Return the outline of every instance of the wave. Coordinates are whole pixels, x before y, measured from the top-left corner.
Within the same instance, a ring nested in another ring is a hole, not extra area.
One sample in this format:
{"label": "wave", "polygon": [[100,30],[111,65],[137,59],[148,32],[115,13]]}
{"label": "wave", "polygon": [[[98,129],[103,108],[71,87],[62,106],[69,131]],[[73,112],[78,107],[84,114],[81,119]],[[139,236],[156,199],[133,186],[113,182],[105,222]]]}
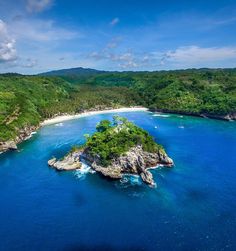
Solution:
{"label": "wave", "polygon": [[154,117],[166,117],[164,118],[170,117],[170,115],[164,114],[153,114]]}
{"label": "wave", "polygon": [[75,171],[75,174],[76,178],[80,179],[84,179],[88,173],[95,173],[95,171],[91,169],[91,167],[84,163],[83,162],[81,168]]}
{"label": "wave", "polygon": [[143,182],[142,182],[140,177],[138,176],[140,175],[125,174],[120,181],[120,183],[123,187],[136,186],[138,185],[139,186],[143,184]]}
{"label": "wave", "polygon": [[147,170],[150,170],[157,169],[164,166],[163,164],[159,164],[156,166],[152,167],[148,167]]}
{"label": "wave", "polygon": [[56,124],[55,125],[55,126],[60,127],[64,126],[63,125],[63,123],[58,123]]}

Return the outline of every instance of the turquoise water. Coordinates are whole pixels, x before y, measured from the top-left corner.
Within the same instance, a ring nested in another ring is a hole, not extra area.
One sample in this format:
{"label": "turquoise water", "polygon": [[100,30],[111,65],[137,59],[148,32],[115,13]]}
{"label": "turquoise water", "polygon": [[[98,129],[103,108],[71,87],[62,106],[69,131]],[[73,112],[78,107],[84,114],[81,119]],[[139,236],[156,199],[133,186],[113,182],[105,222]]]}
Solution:
{"label": "turquoise water", "polygon": [[123,115],[151,133],[158,142],[164,145],[168,153],[175,160],[175,167],[171,169],[156,169],[152,171],[157,183],[157,188],[151,188],[143,184],[138,177],[127,177],[121,181],[109,181],[94,173],[64,172],[57,172],[47,166],[47,161],[51,156],[61,157],[75,144],[82,144],[84,133],[92,133],[97,122],[102,119],[110,119],[112,114],[98,115],[65,122],[63,124],[44,127],[28,141],[20,145],[20,151],[7,153],[0,156],[0,250],[72,250],[205,250],[236,250],[236,123],[173,115],[166,117],[159,117],[147,112],[121,113]]}

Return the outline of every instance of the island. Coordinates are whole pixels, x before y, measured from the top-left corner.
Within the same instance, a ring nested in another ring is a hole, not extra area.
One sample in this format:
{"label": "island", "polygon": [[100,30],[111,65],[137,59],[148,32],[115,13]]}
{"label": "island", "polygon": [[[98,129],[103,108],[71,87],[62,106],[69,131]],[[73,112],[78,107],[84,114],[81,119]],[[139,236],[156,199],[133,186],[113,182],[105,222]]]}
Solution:
{"label": "island", "polygon": [[163,147],[155,142],[152,136],[148,132],[129,121],[125,118],[118,116],[114,116],[113,121],[103,120],[96,125],[96,132],[92,135],[85,135],[86,139],[86,143],[79,147],[73,147],[69,153],[63,158],[59,160],[53,158],[48,161],[48,165],[59,171],[73,170],[80,169],[84,162],[98,173],[108,178],[115,179],[121,179],[124,174],[138,174],[144,182],[150,185],[155,185],[154,179],[149,169],[161,165],[168,167],[173,166],[173,161],[166,153]]}

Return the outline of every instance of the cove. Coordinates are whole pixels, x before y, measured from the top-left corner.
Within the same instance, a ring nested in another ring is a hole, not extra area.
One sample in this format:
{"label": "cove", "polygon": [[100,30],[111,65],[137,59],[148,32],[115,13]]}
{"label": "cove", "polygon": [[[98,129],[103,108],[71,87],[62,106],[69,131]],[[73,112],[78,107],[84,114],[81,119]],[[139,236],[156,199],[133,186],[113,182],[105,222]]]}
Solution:
{"label": "cove", "polygon": [[94,132],[96,124],[102,119],[111,119],[113,114],[101,114],[43,127],[40,131],[29,140],[19,145],[19,152],[8,152],[0,156],[0,250],[118,250],[236,250],[236,244],[235,236],[236,222],[236,123],[176,115],[166,115],[162,116],[147,112],[131,112],[120,114],[151,133],[158,143],[162,144],[175,163],[174,168],[170,169],[159,168],[151,171],[158,185],[155,189],[143,184],[137,176],[128,176],[121,181],[110,181],[92,173],[85,172],[57,172],[47,166],[47,161],[53,156],[60,158],[75,144],[79,145],[84,142],[84,134]]}

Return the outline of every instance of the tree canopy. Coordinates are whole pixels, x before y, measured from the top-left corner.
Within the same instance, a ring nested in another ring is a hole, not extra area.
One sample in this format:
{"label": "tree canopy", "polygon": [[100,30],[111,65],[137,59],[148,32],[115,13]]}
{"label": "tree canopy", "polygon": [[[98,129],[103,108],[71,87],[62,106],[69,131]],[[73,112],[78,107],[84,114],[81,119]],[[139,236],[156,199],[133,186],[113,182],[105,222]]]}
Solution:
{"label": "tree canopy", "polygon": [[90,154],[99,156],[102,165],[108,165],[113,158],[118,157],[129,150],[132,147],[139,145],[141,145],[145,151],[152,152],[158,152],[158,150],[163,149],[162,146],[157,144],[149,134],[148,132],[137,126],[125,118],[117,116],[113,116],[113,121],[106,120],[102,120],[96,127],[97,131],[92,135],[86,138],[87,140],[84,147],[86,147]]}

